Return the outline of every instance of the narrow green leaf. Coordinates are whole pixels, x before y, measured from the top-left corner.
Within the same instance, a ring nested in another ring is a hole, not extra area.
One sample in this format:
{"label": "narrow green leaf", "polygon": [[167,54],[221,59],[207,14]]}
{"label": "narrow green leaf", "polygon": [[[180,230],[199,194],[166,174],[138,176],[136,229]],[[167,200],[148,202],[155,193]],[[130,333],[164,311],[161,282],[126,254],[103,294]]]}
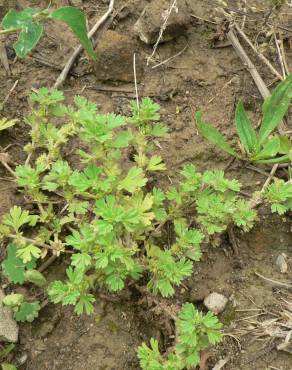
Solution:
{"label": "narrow green leaf", "polygon": [[30,51],[36,46],[42,35],[43,31],[43,27],[41,24],[32,22],[22,29],[22,30],[19,35],[17,42],[13,45],[16,53],[19,58],[25,58]]}
{"label": "narrow green leaf", "polygon": [[292,98],[292,74],[290,74],[285,80],[278,84],[278,85],[274,90],[271,96],[266,99],[262,107],[263,114],[263,118],[261,126],[259,133],[259,144],[263,143],[272,131],[278,126],[280,122],[283,118],[289,107],[290,102]]}
{"label": "narrow green leaf", "polygon": [[224,137],[218,130],[207,124],[202,121],[202,116],[201,112],[197,112],[195,117],[196,119],[196,123],[199,133],[208,140],[212,143],[216,145],[222,150],[234,156],[235,157],[239,158],[239,156],[226,141]]}
{"label": "narrow green leaf", "polygon": [[243,146],[248,153],[252,153],[255,152],[258,146],[257,141],[257,136],[255,131],[247,115],[242,102],[240,101],[237,105],[235,115],[235,122],[237,131],[241,142]]}
{"label": "narrow green leaf", "polygon": [[86,18],[83,12],[77,8],[68,6],[57,9],[51,13],[51,18],[57,19],[64,22],[69,26],[84,48],[92,58],[94,60],[96,60],[96,56],[92,44],[87,35],[86,22]]}
{"label": "narrow green leaf", "polygon": [[276,164],[291,163],[291,155],[289,154],[287,154],[280,157],[269,159],[256,160],[255,162],[259,163],[268,164]]}
{"label": "narrow green leaf", "polygon": [[13,119],[9,120],[5,118],[1,118],[0,121],[0,131],[4,130],[15,125],[18,121],[17,119]]}

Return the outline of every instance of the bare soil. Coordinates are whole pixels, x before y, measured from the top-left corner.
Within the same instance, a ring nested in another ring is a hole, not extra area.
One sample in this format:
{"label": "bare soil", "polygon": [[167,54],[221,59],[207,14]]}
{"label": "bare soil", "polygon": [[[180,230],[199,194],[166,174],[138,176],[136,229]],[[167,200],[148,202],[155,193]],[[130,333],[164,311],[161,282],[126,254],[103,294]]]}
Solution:
{"label": "bare soil", "polygon": [[[262,99],[248,72],[230,45],[223,40],[224,29],[201,19],[214,20],[216,2],[209,0],[190,1],[192,12],[196,16],[185,35],[159,46],[156,56],[158,63],[174,55],[186,47],[185,51],[175,59],[154,69],[146,65],[145,57],[151,54],[152,48],[138,41],[139,53],[144,56],[144,74],[139,83],[139,93],[143,96],[150,96],[161,105],[162,116],[170,131],[169,138],[160,141],[160,152],[169,169],[169,173],[159,175],[155,180],[159,186],[167,186],[170,180],[176,182],[182,164],[193,163],[200,169],[224,169],[231,158],[216,149],[197,134],[193,116],[195,111],[199,109],[204,113],[204,118],[222,131],[232,143],[236,144],[233,120],[236,100],[242,99],[255,119],[259,117],[259,109]],[[292,281],[291,234],[292,223],[289,215],[284,218],[271,214],[269,209],[262,207],[259,211],[260,219],[256,227],[249,233],[235,232],[240,255],[235,255],[227,235],[223,235],[220,247],[205,246],[202,261],[196,264],[193,276],[184,282],[184,286],[178,289],[173,299],[165,301],[157,297],[158,303],[172,305],[191,301],[203,309],[202,301],[207,294],[213,291],[222,293],[229,298],[228,308],[220,315],[226,335],[222,344],[209,352],[207,364],[201,369],[211,369],[222,358],[229,357],[224,369],[264,370],[270,366],[274,369],[292,370],[292,355],[275,349],[279,341],[266,335],[262,337],[257,336],[254,320],[262,321],[281,314],[285,300],[292,300],[289,289],[269,283],[255,274],[257,272],[268,278],[280,281]],[[42,310],[39,318],[31,324],[21,325],[20,342],[10,356],[17,361],[27,355],[27,361],[18,369],[37,370],[121,370],[139,369],[136,353],[136,348],[142,341],[154,336],[161,341],[163,350],[172,345],[173,324],[159,309],[159,304],[144,296],[133,285],[116,297],[105,293],[103,299],[96,304],[95,315],[76,317],[71,308],[56,306],[49,304]],[[0,101],[4,98],[17,79],[18,84],[0,115],[19,119],[19,125],[1,134],[0,142],[2,149],[11,144],[8,150],[14,165],[24,161],[23,145],[28,141],[27,129],[23,119],[29,108],[28,97],[32,88],[53,85],[59,73],[58,68],[64,64],[78,42],[63,24],[46,24],[46,34],[29,59],[15,61],[12,48],[13,36],[6,39],[12,74],[7,76],[3,67],[0,67]],[[99,81],[89,60],[83,55],[68,78],[63,89],[68,102],[72,101],[73,95],[82,94],[99,105],[101,111],[127,114],[129,102],[135,97],[134,82],[121,83],[114,80],[105,82]],[[148,0],[117,0],[115,5],[116,17],[107,27],[128,36],[133,34],[133,26]],[[244,192],[250,194],[262,186],[267,177],[245,167],[243,163],[235,160],[227,169],[228,176],[238,178],[243,184]],[[0,216],[15,204],[25,204],[25,199],[18,193],[9,173],[0,167]],[[269,1],[246,2],[257,7],[259,16],[247,21],[247,31],[253,41],[261,29],[263,19],[269,9]],[[109,2],[84,0],[82,6],[92,24],[107,8]],[[66,260],[62,259],[45,271],[49,279],[63,278]],[[252,52],[247,48],[249,54],[268,85],[275,82],[268,69],[252,56]],[[288,269],[287,274],[282,274],[275,262],[279,253],[287,253]],[[291,31],[288,37],[285,33],[286,58],[292,70]],[[19,0],[18,7],[47,5],[47,1]],[[276,51],[272,48],[266,52],[269,59],[280,70]],[[292,30],[292,18],[287,7],[284,17],[286,26]],[[53,6],[68,5],[67,0],[55,0]],[[229,1],[229,7],[240,10],[238,1]],[[40,58],[50,63],[51,67],[39,62],[35,58]],[[4,258],[6,249],[1,245],[0,256]],[[127,64],[123,68],[133,68]],[[250,325],[250,332],[245,330]]]}

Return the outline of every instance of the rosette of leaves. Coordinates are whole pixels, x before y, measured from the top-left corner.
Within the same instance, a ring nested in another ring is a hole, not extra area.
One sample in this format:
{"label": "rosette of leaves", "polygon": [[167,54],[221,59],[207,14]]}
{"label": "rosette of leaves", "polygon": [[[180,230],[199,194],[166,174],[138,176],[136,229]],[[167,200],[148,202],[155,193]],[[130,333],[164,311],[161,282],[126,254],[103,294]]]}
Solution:
{"label": "rosette of leaves", "polygon": [[237,132],[240,140],[241,146],[245,153],[244,157],[237,153],[227,142],[223,135],[216,129],[202,120],[202,116],[199,111],[196,115],[196,123],[198,130],[202,136],[222,150],[235,157],[249,160],[253,162],[265,164],[286,163],[290,163],[292,159],[292,143],[288,136],[283,136],[275,134],[274,132],[289,109],[292,97],[292,73],[285,80],[279,83],[272,93],[272,95],[265,100],[262,106],[262,120],[258,133],[254,128],[245,110],[242,101],[237,104],[235,115],[235,123]]}

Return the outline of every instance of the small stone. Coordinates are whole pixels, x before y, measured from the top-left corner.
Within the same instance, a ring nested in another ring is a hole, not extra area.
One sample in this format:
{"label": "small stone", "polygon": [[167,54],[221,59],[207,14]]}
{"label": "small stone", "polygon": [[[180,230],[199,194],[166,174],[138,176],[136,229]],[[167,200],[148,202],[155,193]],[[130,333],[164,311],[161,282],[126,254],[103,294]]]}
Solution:
{"label": "small stone", "polygon": [[19,329],[17,324],[15,320],[13,319],[12,312],[9,308],[2,306],[2,302],[5,296],[4,292],[0,289],[0,341],[15,343],[18,341],[18,335]]}
{"label": "small stone", "polygon": [[69,3],[70,1],[70,5],[74,6],[79,7],[82,5],[83,1],[84,0],[70,0]]}
{"label": "small stone", "polygon": [[134,30],[141,40],[147,44],[154,44],[157,40],[162,27],[164,28],[162,37],[160,42],[164,42],[169,41],[180,35],[184,34],[191,21],[190,11],[186,0],[177,0],[176,4],[173,8],[167,20],[171,5],[174,3],[167,0],[161,0],[159,1],[153,1],[145,7],[140,16],[140,17],[134,26]]}
{"label": "small stone", "polygon": [[132,38],[115,31],[109,30],[101,37],[96,49],[97,60],[94,63],[94,68],[97,79],[101,81],[115,81],[132,82],[134,81],[133,62],[133,55],[136,54],[136,66],[137,82],[141,79],[143,72],[143,62],[141,56],[137,50],[137,42]]}
{"label": "small stone", "polygon": [[281,273],[286,273],[288,268],[287,261],[286,263],[287,255],[285,253],[281,253],[277,258],[276,260],[276,264],[279,268]]}
{"label": "small stone", "polygon": [[223,312],[228,302],[228,300],[224,295],[213,292],[204,299],[204,304],[208,310],[212,311],[214,314],[218,314]]}
{"label": "small stone", "polygon": [[17,358],[18,367],[19,366],[21,366],[27,362],[28,357],[27,353],[22,354],[19,358]]}

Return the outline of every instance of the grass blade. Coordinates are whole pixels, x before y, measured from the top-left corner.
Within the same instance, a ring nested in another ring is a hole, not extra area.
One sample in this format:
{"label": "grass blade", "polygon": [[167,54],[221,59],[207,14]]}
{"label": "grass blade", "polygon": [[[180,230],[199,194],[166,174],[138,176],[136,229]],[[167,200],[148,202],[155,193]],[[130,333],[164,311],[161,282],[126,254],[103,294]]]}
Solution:
{"label": "grass blade", "polygon": [[266,99],[262,107],[263,114],[263,118],[261,126],[259,133],[259,143],[262,144],[266,140],[269,135],[279,124],[283,118],[289,107],[290,102],[292,98],[292,74],[290,74],[285,80],[278,84],[278,85],[274,90],[271,96]]}
{"label": "grass blade", "polygon": [[201,112],[197,112],[195,116],[196,122],[197,127],[200,134],[209,141],[217,146],[222,150],[234,156],[235,157],[239,158],[239,156],[233,149],[226,141],[224,137],[218,130],[202,121],[202,116]]}
{"label": "grass blade", "polygon": [[257,152],[258,148],[258,142],[256,133],[247,115],[242,102],[240,101],[237,105],[235,115],[235,122],[237,131],[241,142],[243,146],[248,153],[252,153]]}
{"label": "grass blade", "polygon": [[286,155],[279,157],[271,159],[266,159],[258,160],[254,161],[257,163],[268,164],[282,164],[291,163],[291,154],[286,154]]}

